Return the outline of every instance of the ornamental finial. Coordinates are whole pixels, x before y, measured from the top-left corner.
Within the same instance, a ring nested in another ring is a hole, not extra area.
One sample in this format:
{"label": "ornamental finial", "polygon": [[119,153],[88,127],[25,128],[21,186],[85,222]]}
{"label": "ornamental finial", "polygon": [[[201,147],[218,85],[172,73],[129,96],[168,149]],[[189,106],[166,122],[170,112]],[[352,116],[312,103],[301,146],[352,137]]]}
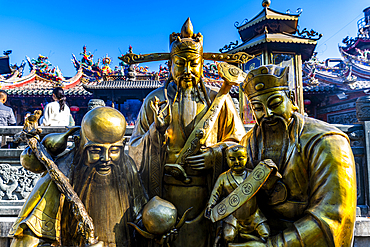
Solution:
{"label": "ornamental finial", "polygon": [[266,8],[268,8],[271,4],[271,0],[263,0],[262,2],[262,6]]}
{"label": "ornamental finial", "polygon": [[194,34],[193,30],[193,26],[191,22],[190,17],[188,17],[188,18],[182,27],[181,32],[181,38],[192,38],[193,34]]}

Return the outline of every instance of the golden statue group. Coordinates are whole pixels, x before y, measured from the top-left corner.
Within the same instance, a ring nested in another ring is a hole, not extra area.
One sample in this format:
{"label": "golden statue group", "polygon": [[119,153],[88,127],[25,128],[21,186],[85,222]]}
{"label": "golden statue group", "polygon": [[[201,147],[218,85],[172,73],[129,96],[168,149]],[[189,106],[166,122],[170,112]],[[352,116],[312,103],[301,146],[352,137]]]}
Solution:
{"label": "golden statue group", "polygon": [[[189,18],[179,32],[170,35],[170,53],[139,55],[129,53],[119,59],[132,63],[169,59],[170,75],[164,86],[153,91],[145,98],[129,143],[129,155],[124,153],[124,136],[126,123],[122,114],[110,107],[97,107],[86,114],[79,129],[73,129],[63,135],[48,135],[40,142],[34,130],[23,133],[30,146],[21,154],[21,163],[26,169],[43,174],[24,205],[9,235],[13,237],[12,246],[173,246],[178,247],[239,246],[350,246],[353,240],[356,205],[355,164],[348,137],[338,129],[326,123],[299,114],[292,91],[289,91],[287,69],[272,65],[261,66],[246,74],[236,67],[223,62],[242,63],[251,57],[245,53],[229,54],[203,53],[203,36],[194,32]],[[229,93],[231,85],[240,85],[247,98],[257,123],[247,134]],[[203,59],[219,61],[218,70],[224,82],[219,91],[204,85],[202,78]],[[66,138],[74,132],[74,148],[66,149]]]}

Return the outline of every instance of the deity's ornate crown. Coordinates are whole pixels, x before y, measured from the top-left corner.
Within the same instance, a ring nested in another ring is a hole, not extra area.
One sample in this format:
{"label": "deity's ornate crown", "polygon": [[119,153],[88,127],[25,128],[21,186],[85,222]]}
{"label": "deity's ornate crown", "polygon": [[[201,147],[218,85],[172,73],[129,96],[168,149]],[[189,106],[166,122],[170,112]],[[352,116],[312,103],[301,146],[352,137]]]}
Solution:
{"label": "deity's ornate crown", "polygon": [[184,52],[191,52],[202,55],[204,60],[221,61],[232,63],[245,63],[254,57],[244,52],[238,52],[233,54],[223,53],[203,53],[203,37],[201,33],[194,34],[193,30],[193,26],[189,17],[182,27],[180,34],[175,32],[170,35],[170,53],[162,53],[140,54],[134,54],[132,51],[132,47],[130,47],[129,52],[118,58],[128,64],[134,64],[146,62],[156,61],[171,60],[172,55],[178,54]]}
{"label": "deity's ornate crown", "polygon": [[249,99],[256,96],[273,91],[284,90],[289,90],[288,83],[288,71],[289,67],[281,67],[274,65],[264,65],[266,66],[261,66],[253,70],[248,73],[247,78],[242,85],[242,89]]}
{"label": "deity's ornate crown", "polygon": [[193,26],[190,20],[190,18],[189,17],[183,25],[181,31],[181,33],[177,33],[173,32],[170,36],[170,52],[171,56],[182,52],[191,52],[203,54],[203,37],[201,33],[194,34],[193,30]]}

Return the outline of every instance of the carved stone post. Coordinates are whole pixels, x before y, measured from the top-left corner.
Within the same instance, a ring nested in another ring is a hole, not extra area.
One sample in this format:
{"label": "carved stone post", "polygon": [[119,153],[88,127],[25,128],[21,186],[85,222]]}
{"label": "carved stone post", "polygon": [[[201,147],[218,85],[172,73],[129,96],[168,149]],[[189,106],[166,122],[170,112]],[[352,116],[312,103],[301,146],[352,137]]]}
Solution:
{"label": "carved stone post", "polygon": [[359,97],[356,102],[356,114],[358,121],[370,121],[370,96],[362,96],[364,97]]}
{"label": "carved stone post", "polygon": [[[365,205],[358,205],[362,210],[362,212],[366,208],[365,212],[360,213],[367,215],[368,213],[368,205],[370,205],[369,197],[370,193],[370,188],[369,183],[370,179],[369,175],[370,167],[370,96],[365,96],[357,99],[356,104],[356,114],[358,121],[362,124],[363,128],[364,142],[364,155],[360,155],[364,158],[362,159],[354,152],[356,164],[356,174],[359,170],[358,178],[357,176],[358,183],[357,181],[357,189],[361,191],[363,189],[362,193],[365,195],[359,195],[365,198]],[[352,140],[351,136],[349,136],[351,140],[351,147],[352,145]],[[358,204],[361,204],[358,200]]]}

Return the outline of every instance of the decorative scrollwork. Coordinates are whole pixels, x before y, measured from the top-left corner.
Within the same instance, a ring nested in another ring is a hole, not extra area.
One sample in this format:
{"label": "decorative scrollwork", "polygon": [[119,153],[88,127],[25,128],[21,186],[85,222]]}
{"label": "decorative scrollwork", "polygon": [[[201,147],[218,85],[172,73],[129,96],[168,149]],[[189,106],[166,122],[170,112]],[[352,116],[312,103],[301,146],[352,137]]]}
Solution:
{"label": "decorative scrollwork", "polygon": [[234,24],[234,27],[238,28],[242,26],[248,22],[248,21],[247,17],[246,19],[244,19],[241,23],[240,25],[238,21],[237,20]]}
{"label": "decorative scrollwork", "polygon": [[170,58],[170,53],[155,53],[140,55],[132,53],[128,53],[123,56],[119,57],[119,59],[128,64],[134,64],[139,63],[156,61],[169,60]]}
{"label": "decorative scrollwork", "polygon": [[240,52],[233,54],[215,53],[204,53],[203,56],[205,60],[221,61],[235,63],[246,63],[254,57],[254,56],[248,54],[244,52]]}
{"label": "decorative scrollwork", "polygon": [[238,44],[238,40],[234,41],[236,42],[230,42],[230,44],[228,45],[226,45],[222,48],[218,50],[221,52],[226,52],[230,50],[235,48]]}
{"label": "decorative scrollwork", "polygon": [[[296,12],[299,16],[303,11],[303,9],[301,8],[297,8]],[[291,10],[290,12],[290,9],[287,9],[286,12],[286,14],[290,14]]]}
{"label": "decorative scrollwork", "polygon": [[[350,139],[351,141],[351,145],[352,147],[355,146],[357,147],[363,145],[364,143],[364,137],[365,135],[364,130],[355,130],[355,131],[348,133],[346,133]],[[355,115],[355,121],[357,120]]]}
{"label": "decorative scrollwork", "polygon": [[[123,56],[118,58],[128,64],[132,64],[155,61],[167,60],[171,60],[170,53],[156,53],[140,55],[135,54],[131,53],[128,53]],[[222,61],[236,63],[245,63],[254,57],[244,52],[239,52],[234,54],[212,53],[203,53],[204,60]]]}
{"label": "decorative scrollwork", "polygon": [[359,38],[355,37],[357,38],[353,38],[348,36],[341,41],[348,46],[350,46],[354,44],[357,40]]}
{"label": "decorative scrollwork", "polygon": [[181,159],[181,164],[185,164],[186,162],[186,158],[192,155],[193,155],[199,151],[201,147],[201,142],[200,144],[201,139],[205,136],[205,133],[203,129],[200,129],[196,130],[195,138],[191,141],[191,143],[190,147],[186,150]]}
{"label": "decorative scrollwork", "polygon": [[[304,28],[301,32],[298,30],[297,29],[297,34],[302,37],[305,38],[309,38],[315,40],[319,40],[323,35],[317,32],[312,29],[310,30],[312,31],[308,31],[307,28]],[[316,36],[318,36],[317,38],[313,38]]]}

